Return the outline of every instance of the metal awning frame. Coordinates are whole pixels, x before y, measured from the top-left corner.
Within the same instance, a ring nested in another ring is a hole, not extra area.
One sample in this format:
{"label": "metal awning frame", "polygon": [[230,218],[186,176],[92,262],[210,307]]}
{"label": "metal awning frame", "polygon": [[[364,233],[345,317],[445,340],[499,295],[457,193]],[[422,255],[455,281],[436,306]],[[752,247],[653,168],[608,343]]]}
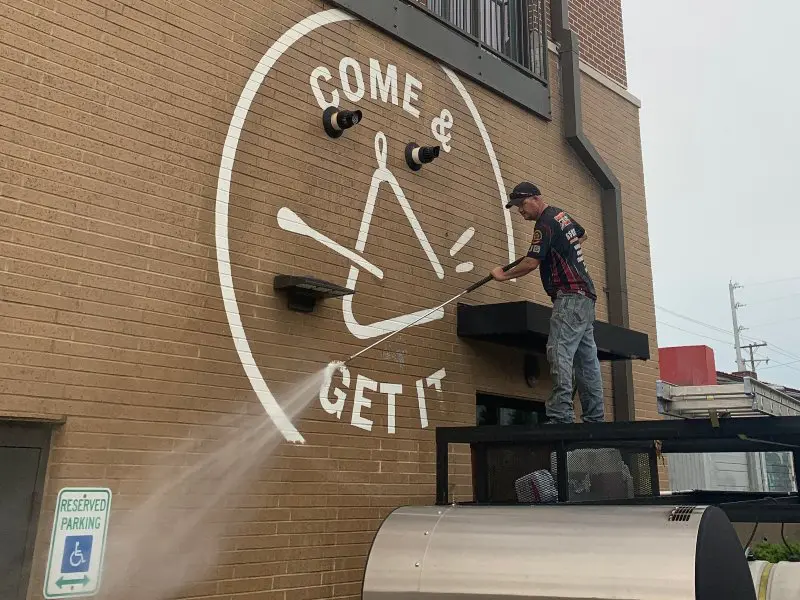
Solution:
{"label": "metal awning frame", "polygon": [[[521,349],[525,351],[544,353],[549,335],[550,320],[553,307],[529,301],[511,301],[497,303],[473,305],[464,303],[457,304],[457,333],[460,338],[487,342]],[[650,360],[649,338],[646,334],[596,319],[594,323],[594,337],[598,352],[598,358],[602,361]]]}

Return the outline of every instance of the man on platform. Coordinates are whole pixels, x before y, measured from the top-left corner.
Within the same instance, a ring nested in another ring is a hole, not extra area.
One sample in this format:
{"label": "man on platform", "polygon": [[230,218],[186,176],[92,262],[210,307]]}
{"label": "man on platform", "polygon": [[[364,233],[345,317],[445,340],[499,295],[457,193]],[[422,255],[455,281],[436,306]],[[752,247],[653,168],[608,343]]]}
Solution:
{"label": "man on platform", "polygon": [[595,313],[596,294],[593,282],[587,271],[581,245],[586,239],[586,232],[576,220],[564,210],[547,204],[537,186],[528,182],[521,182],[511,192],[506,208],[516,207],[524,219],[536,221],[531,244],[526,257],[519,264],[505,272],[501,266],[490,271],[496,281],[505,281],[523,276],[539,268],[544,289],[554,302],[546,351],[553,383],[552,392],[546,404],[548,423],[574,423],[574,410],[572,402],[574,372],[582,407],[583,422],[600,422],[604,420],[603,385],[593,332]]}

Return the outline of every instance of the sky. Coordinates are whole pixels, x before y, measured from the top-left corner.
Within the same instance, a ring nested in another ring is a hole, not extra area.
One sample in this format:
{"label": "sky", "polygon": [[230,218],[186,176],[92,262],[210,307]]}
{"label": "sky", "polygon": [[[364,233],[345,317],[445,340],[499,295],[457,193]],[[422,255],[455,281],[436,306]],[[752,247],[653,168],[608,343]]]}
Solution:
{"label": "sky", "polygon": [[622,0],[629,91],[642,100],[640,119],[659,347],[704,344],[714,349],[717,370],[729,372],[736,370],[729,282],[741,284],[735,293],[744,344],[767,342],[767,347],[755,350],[756,359],[770,359],[755,366],[762,381],[800,388],[800,270],[796,227],[800,219],[800,196],[795,178],[800,172],[800,117],[800,82],[796,24],[800,19],[800,2],[769,0],[670,0]]}

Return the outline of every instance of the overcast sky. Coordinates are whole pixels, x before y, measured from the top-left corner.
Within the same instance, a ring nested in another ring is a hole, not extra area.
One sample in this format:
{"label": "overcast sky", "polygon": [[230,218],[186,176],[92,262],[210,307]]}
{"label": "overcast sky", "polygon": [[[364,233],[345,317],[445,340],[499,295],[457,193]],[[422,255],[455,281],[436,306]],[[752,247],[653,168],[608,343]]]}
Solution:
{"label": "overcast sky", "polygon": [[642,100],[641,126],[659,346],[706,344],[714,349],[718,371],[736,371],[728,284],[731,279],[745,287],[736,290],[737,301],[747,305],[738,310],[745,343],[767,341],[768,347],[757,350],[757,357],[770,359],[769,364],[756,365],[761,380],[800,388],[800,271],[796,227],[800,219],[800,201],[796,179],[800,170],[800,118],[800,78],[797,74],[800,3],[786,0],[671,0],[622,0],[630,91]]}

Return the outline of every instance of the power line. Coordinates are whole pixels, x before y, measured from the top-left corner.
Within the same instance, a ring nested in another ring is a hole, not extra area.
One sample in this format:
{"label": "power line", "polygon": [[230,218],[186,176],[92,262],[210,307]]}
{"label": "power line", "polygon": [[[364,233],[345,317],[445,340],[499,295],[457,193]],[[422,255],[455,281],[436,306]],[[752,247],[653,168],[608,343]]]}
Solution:
{"label": "power line", "polygon": [[727,335],[732,335],[732,331],[721,328],[676,312],[661,306],[656,305],[655,308],[678,317],[686,320],[703,326],[716,331],[723,333]]}
{"label": "power line", "polygon": [[[770,342],[769,345],[771,349],[778,351],[778,353],[790,358],[800,360],[800,356],[793,353]],[[747,341],[754,342],[758,339],[750,336],[741,335],[741,338]]]}
{"label": "power line", "polygon": [[[770,342],[768,343],[770,348],[787,357],[800,361],[800,356]],[[741,337],[747,341],[754,342],[758,339],[748,336],[743,336]]]}
{"label": "power line", "polygon": [[731,342],[724,340],[719,339],[694,332],[660,320],[656,320],[657,323],[664,325],[683,332],[699,337],[712,340],[727,345]]}
{"label": "power line", "polygon": [[770,343],[769,345],[771,349],[776,350],[780,354],[788,358],[795,360],[800,361],[800,359],[797,355],[785,350],[780,347]]}
{"label": "power line", "polygon": [[776,364],[767,366],[762,368],[762,370],[775,368],[782,367],[789,367],[790,369],[800,371],[800,369],[791,366],[795,364],[800,363],[800,359],[796,360],[791,361],[784,363]]}
{"label": "power line", "polygon": [[769,298],[761,300],[751,301],[753,302],[748,302],[748,305],[757,305],[772,302],[774,302],[797,297],[800,296],[800,292],[789,295]]}
{"label": "power line", "polygon": [[[697,337],[711,340],[725,345],[726,346],[730,345],[730,340],[722,340],[682,328],[670,323],[656,319],[657,323]],[[800,372],[800,368],[793,366],[800,362],[800,358],[791,355],[783,351],[779,353],[794,359],[787,362],[765,366],[760,368],[760,370],[784,367],[793,370]],[[699,322],[697,322],[711,328],[718,329],[713,326]],[[678,316],[694,321],[693,319],[676,314]],[[662,308],[666,312],[672,312],[667,310]]]}
{"label": "power line", "polygon": [[[786,357],[800,362],[800,356],[797,355],[785,349],[770,342],[768,342],[768,346],[773,350]],[[748,336],[741,335],[742,339],[749,342],[753,343],[758,341],[759,339]],[[761,341],[764,342],[765,341],[762,337]]]}
{"label": "power line", "polygon": [[[771,343],[768,345],[780,354],[797,361],[800,362],[800,357],[790,351]],[[800,292],[784,296],[770,298],[763,300],[758,300],[754,302],[748,302],[749,305],[765,303],[792,298],[800,297]],[[800,277],[792,277],[788,278],[778,279],[763,283],[770,283],[784,281],[788,281],[800,279]],[[742,335],[741,337],[752,342],[756,342],[756,338]],[[769,324],[783,323],[797,319],[787,319],[773,322]]]}
{"label": "power line", "polygon": [[[656,320],[656,323],[687,333],[693,336],[711,340],[728,346],[731,342],[728,340],[723,340],[685,329],[664,321]],[[800,358],[789,362],[763,367],[765,369],[779,367],[787,367],[800,372],[800,368],[793,367],[792,365],[800,362]]]}
{"label": "power line", "polygon": [[800,317],[794,317],[790,318],[773,321],[771,321],[750,326],[751,329],[764,327],[779,324],[800,320]]}
{"label": "power line", "polygon": [[[712,330],[732,336],[734,332],[688,316],[659,305],[655,305],[655,308],[662,311]],[[800,356],[769,342],[768,344],[770,348],[775,350],[780,354],[786,357],[800,362]],[[724,341],[683,329],[677,327],[665,322],[661,322],[662,324],[690,333],[729,345],[731,341]],[[742,334],[741,338],[749,343],[767,341]]]}
{"label": "power line", "polygon": [[745,285],[749,286],[764,285],[773,283],[777,283],[798,280],[800,280],[800,276],[796,276],[794,277],[783,278],[764,281],[756,282],[752,282]]}

